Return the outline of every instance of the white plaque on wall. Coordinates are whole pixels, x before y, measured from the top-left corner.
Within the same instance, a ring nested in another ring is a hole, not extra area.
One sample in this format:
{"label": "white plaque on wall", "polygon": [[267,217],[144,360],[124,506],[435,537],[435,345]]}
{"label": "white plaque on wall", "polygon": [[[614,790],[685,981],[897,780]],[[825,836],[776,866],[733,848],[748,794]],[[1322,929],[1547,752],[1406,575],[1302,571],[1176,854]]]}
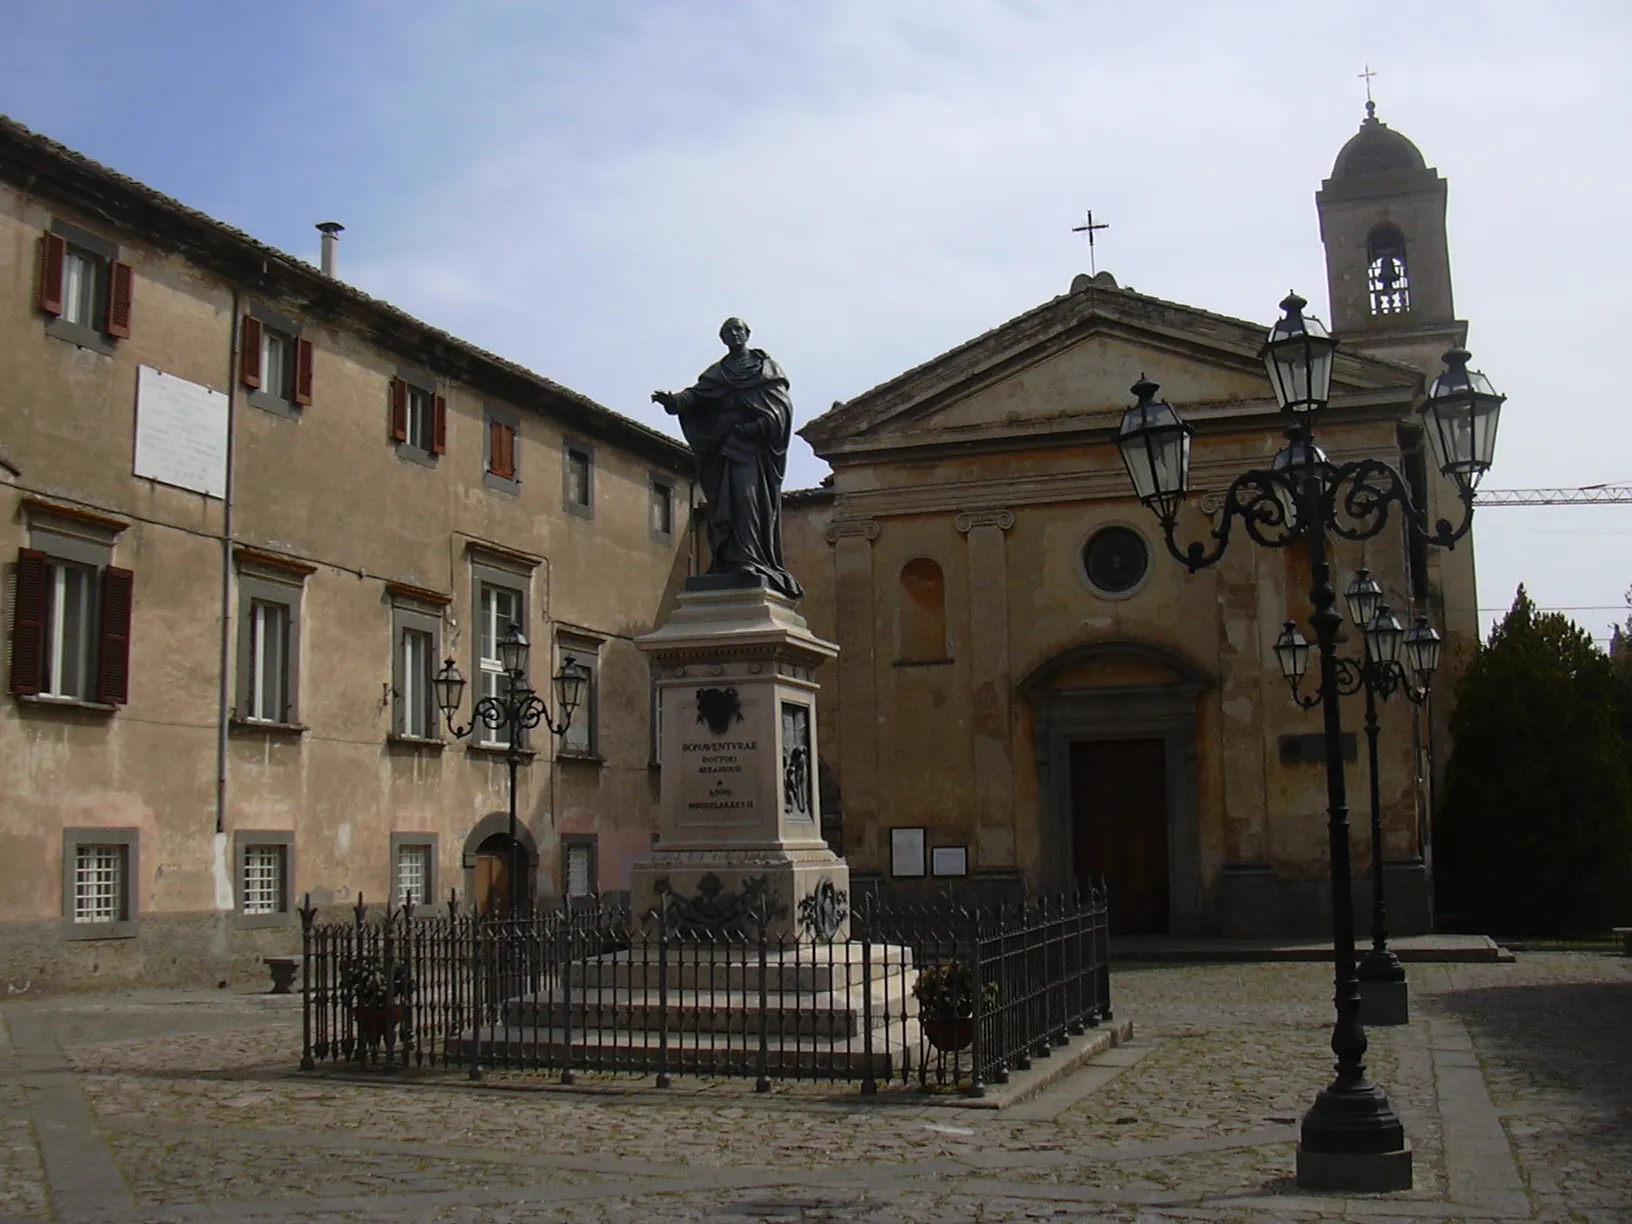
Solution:
{"label": "white plaque on wall", "polygon": [[926,829],[919,828],[896,828],[891,830],[891,874],[898,877],[923,877],[926,873],[925,849],[926,841]]}
{"label": "white plaque on wall", "polygon": [[225,394],[142,365],[138,374],[135,443],[133,469],[135,475],[218,498],[225,497],[228,435],[228,400]]}

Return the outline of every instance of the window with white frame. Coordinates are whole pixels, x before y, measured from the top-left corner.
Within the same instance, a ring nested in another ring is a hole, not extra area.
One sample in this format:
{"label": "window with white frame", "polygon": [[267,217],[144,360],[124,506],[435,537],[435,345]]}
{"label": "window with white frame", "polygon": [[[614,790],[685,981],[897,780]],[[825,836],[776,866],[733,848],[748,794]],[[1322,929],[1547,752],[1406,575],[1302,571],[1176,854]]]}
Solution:
{"label": "window with white frame", "polygon": [[591,641],[563,638],[558,640],[558,668],[564,668],[568,662],[576,662],[587,674],[580,702],[560,743],[560,754],[566,756],[594,757],[597,753],[598,741],[596,723],[598,700],[598,648]]}
{"label": "window with white frame", "polygon": [[127,913],[126,899],[128,892],[127,847],[119,844],[79,844],[74,848],[73,901],[72,917],[75,924],[103,924],[125,921]]}
{"label": "window with white frame", "polygon": [[118,528],[107,530],[107,540],[94,540],[30,523],[30,545],[18,551],[11,602],[10,691],[18,696],[117,705],[128,700],[129,663],[135,575],[112,564],[112,540]]}
{"label": "window with white frame", "polygon": [[92,566],[48,558],[45,562],[45,593],[44,638],[40,693],[49,696],[88,701],[93,695],[95,660],[94,644],[98,621],[96,605],[96,571]]}
{"label": "window with white frame", "polygon": [[395,899],[397,907],[407,909],[431,902],[433,846],[423,842],[399,842],[396,847],[395,874]]}
{"label": "window with white frame", "polygon": [[304,576],[312,568],[278,559],[278,565],[290,565],[286,571],[257,556],[241,555],[237,701],[236,718],[241,722],[274,726],[297,726],[300,614]]}
{"label": "window with white frame", "polygon": [[572,836],[563,839],[563,890],[566,897],[574,899],[598,896],[598,878],[596,837],[592,836]]}
{"label": "window with white frame", "polygon": [[285,887],[287,848],[280,844],[250,844],[243,845],[242,876],[242,913],[246,915],[268,915],[285,911]]}
{"label": "window with white frame", "polygon": [[[497,646],[513,624],[525,626],[522,592],[517,589],[484,581],[480,583],[478,605],[478,654],[477,697],[502,697],[507,681]],[[501,745],[508,743],[505,729],[490,729],[478,722],[478,742],[489,745]]]}
{"label": "window with white frame", "polygon": [[290,610],[287,604],[254,598],[251,602],[249,701],[248,717],[258,721],[281,723],[287,722],[289,683],[289,644]]}
{"label": "window with white frame", "polygon": [[65,828],[62,832],[62,911],[67,939],[75,940],[134,937],[139,899],[138,872],[139,831],[131,828]]}
{"label": "window with white frame", "polygon": [[62,310],[59,317],[66,322],[98,330],[102,328],[105,308],[106,261],[86,249],[70,243],[66,245],[62,265]]}
{"label": "window with white frame", "polygon": [[400,651],[401,734],[419,738],[432,738],[436,728],[431,696],[434,659],[432,634],[425,629],[405,628],[401,632]]}
{"label": "window with white frame", "polygon": [[260,364],[261,390],[270,397],[282,401],[290,401],[293,397],[293,381],[294,347],[293,338],[270,326],[262,326]]}
{"label": "window with white frame", "polygon": [[435,453],[435,397],[432,391],[410,384],[407,389],[406,441],[409,446],[428,453]]}

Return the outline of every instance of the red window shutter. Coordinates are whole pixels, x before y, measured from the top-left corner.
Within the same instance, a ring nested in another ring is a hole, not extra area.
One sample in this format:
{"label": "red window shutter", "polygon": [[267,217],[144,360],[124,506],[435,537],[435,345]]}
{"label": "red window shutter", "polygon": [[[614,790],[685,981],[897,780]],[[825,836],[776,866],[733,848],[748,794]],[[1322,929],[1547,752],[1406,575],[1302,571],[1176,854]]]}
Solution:
{"label": "red window shutter", "polygon": [[444,396],[436,395],[434,399],[432,454],[440,456],[446,454],[446,400]]}
{"label": "red window shutter", "polygon": [[408,386],[403,379],[395,377],[391,380],[390,395],[391,417],[391,436],[395,442],[405,442],[407,438],[407,414]]}
{"label": "red window shutter", "polygon": [[129,666],[134,574],[130,570],[109,566],[102,573],[101,634],[97,688],[97,701],[110,704],[125,704],[128,700]]}
{"label": "red window shutter", "polygon": [[312,342],[304,339],[296,339],[296,371],[294,393],[294,402],[298,405],[309,405],[312,401],[314,349]]}
{"label": "red window shutter", "polygon": [[507,429],[503,423],[497,420],[491,420],[489,424],[490,435],[489,440],[489,470],[493,475],[507,479],[511,477],[511,472],[505,446]]}
{"label": "red window shutter", "polygon": [[111,265],[107,307],[106,334],[116,338],[129,338],[131,334],[131,321],[133,298],[133,273],[131,265],[116,262]]}
{"label": "red window shutter", "polygon": [[250,388],[257,388],[261,386],[262,323],[253,317],[245,316],[242,321],[240,352],[240,372],[243,385]]}
{"label": "red window shutter", "polygon": [[10,692],[21,695],[33,695],[40,692],[44,654],[45,588],[47,569],[45,553],[23,547],[18,554],[13,605],[14,623],[11,649]]}
{"label": "red window shutter", "polygon": [[516,475],[515,451],[517,432],[513,426],[504,423],[502,427],[504,461],[505,467],[504,476],[509,479],[514,479]]}
{"label": "red window shutter", "polygon": [[41,239],[41,272],[37,307],[42,311],[55,316],[60,316],[63,309],[63,290],[66,243],[61,236],[47,232]]}

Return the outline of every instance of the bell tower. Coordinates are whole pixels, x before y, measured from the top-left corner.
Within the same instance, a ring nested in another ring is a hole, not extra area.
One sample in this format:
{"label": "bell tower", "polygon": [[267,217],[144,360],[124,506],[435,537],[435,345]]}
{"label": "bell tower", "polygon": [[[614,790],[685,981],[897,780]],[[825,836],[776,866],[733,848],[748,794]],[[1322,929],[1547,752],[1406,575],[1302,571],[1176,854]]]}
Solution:
{"label": "bell tower", "polygon": [[1408,363],[1431,374],[1438,372],[1442,353],[1465,342],[1466,324],[1455,318],[1446,227],[1447,185],[1411,141],[1376,118],[1374,102],[1366,102],[1367,116],[1338,154],[1330,176],[1315,196],[1326,257],[1332,330],[1348,349]]}

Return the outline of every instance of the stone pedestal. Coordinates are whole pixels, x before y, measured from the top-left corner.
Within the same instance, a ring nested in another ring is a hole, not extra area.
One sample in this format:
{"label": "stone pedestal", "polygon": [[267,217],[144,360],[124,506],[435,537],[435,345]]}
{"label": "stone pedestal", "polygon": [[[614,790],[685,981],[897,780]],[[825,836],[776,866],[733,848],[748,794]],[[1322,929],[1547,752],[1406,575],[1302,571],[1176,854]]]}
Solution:
{"label": "stone pedestal", "polygon": [[1407,981],[1402,980],[1359,980],[1360,1005],[1359,1021],[1363,1026],[1372,1027],[1404,1025],[1409,1023],[1409,997]]}
{"label": "stone pedestal", "polygon": [[759,929],[743,920],[762,899],[774,917],[767,936],[846,940],[848,934],[849,881],[847,864],[830,851],[820,835],[817,772],[816,666],[838,654],[838,647],[812,634],[790,600],[762,585],[728,585],[709,578],[691,580],[668,622],[635,642],[650,658],[659,695],[661,784],[658,839],[650,856],[633,866],[630,899],[637,916],[661,906],[682,929],[714,934]]}

